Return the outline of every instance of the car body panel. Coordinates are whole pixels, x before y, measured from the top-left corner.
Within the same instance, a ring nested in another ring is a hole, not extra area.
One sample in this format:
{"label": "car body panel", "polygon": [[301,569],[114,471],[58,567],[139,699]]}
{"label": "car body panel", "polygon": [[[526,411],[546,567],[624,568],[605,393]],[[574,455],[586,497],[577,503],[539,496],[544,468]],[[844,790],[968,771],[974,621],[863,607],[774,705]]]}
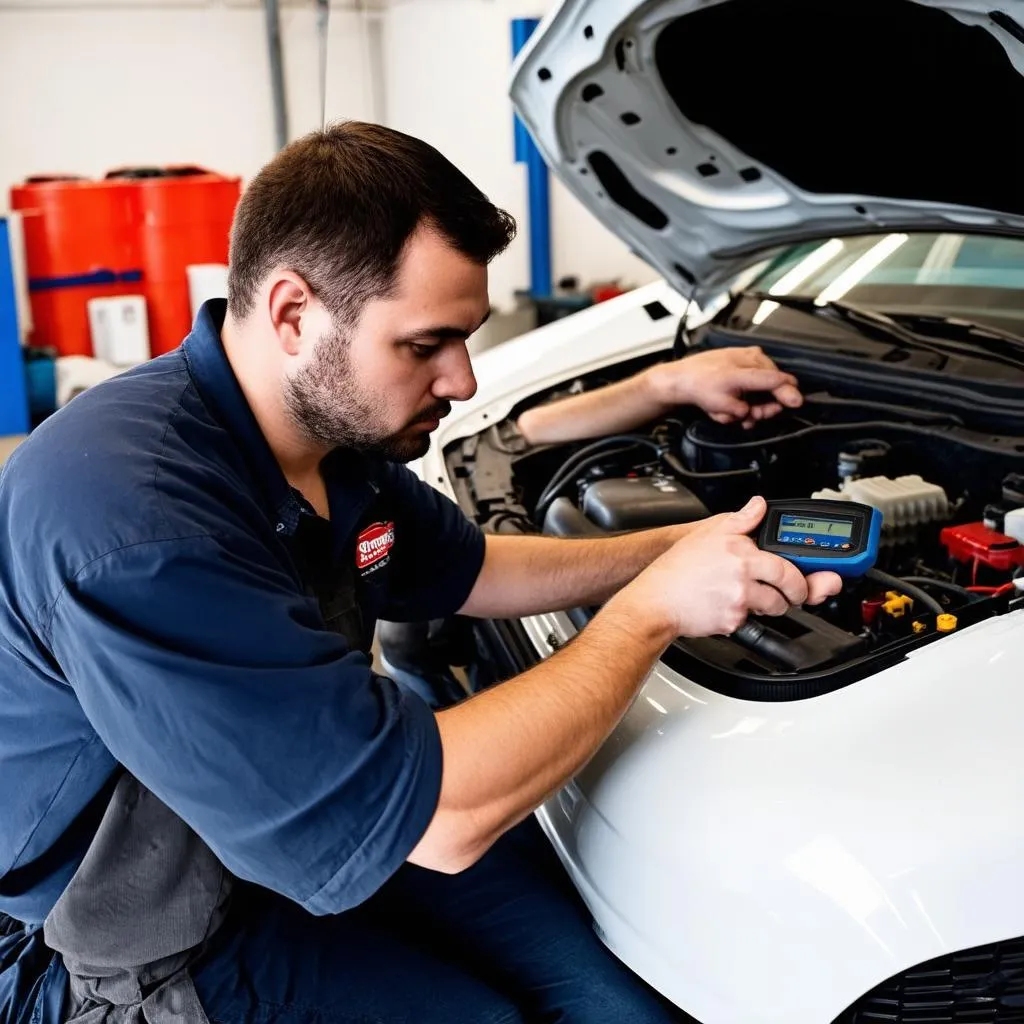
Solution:
{"label": "car body panel", "polygon": [[[1024,799],[1024,750],[1018,740],[1022,677],[1017,654],[1024,646],[1024,611],[986,621],[929,645],[903,662],[845,689],[807,700],[765,704],[722,696],[660,665],[652,672],[623,721],[579,776],[539,810],[539,820],[593,914],[600,936],[629,967],[703,1024],[826,1024],[884,979],[940,955],[1024,933],[1024,825],[1016,811]],[[547,616],[529,624],[539,650],[549,633],[572,634],[564,616]]]}

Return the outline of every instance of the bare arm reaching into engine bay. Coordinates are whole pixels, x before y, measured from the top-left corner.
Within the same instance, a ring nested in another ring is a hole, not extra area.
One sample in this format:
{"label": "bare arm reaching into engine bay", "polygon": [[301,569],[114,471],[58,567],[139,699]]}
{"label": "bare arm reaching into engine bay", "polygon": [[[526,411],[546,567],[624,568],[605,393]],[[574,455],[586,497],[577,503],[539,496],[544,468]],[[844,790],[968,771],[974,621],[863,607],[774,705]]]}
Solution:
{"label": "bare arm reaching into engine bay", "polygon": [[[780,370],[758,346],[709,351],[678,360],[655,365],[631,377],[599,389],[531,408],[518,417],[518,429],[530,443],[561,443],[629,430],[681,406],[690,405],[699,407],[718,423],[740,422],[747,428],[786,409],[798,408],[803,402],[795,377]],[[769,400],[752,400],[747,395],[771,396]]]}

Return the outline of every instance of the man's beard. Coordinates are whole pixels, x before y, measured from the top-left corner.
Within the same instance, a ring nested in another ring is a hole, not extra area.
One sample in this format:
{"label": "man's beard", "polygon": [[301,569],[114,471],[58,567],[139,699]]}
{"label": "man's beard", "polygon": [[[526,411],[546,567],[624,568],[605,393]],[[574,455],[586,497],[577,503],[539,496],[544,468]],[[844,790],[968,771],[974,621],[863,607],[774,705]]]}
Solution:
{"label": "man's beard", "polygon": [[361,392],[352,374],[348,340],[338,333],[319,339],[309,362],[286,382],[284,394],[286,405],[295,423],[310,441],[328,448],[348,448],[396,462],[408,462],[424,456],[430,447],[430,436],[426,430],[408,431],[414,424],[440,419],[450,412],[450,402],[439,401],[422,410],[397,433],[389,433],[383,425],[387,421],[385,405],[381,399]]}

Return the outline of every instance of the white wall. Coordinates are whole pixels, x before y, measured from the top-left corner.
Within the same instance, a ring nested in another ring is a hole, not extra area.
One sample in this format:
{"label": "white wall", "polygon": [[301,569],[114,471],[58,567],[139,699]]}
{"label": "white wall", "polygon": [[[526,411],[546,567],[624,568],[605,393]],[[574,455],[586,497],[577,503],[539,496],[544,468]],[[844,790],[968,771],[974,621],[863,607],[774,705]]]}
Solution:
{"label": "white wall", "polygon": [[[33,173],[63,170],[95,176],[118,164],[201,163],[221,172],[250,177],[276,152],[264,16],[260,6],[99,6],[6,8],[0,2],[0,193],[6,203],[6,188]],[[293,137],[320,125],[318,50],[312,2],[303,7],[282,8],[281,25],[290,128]],[[373,116],[360,17],[351,10],[334,9],[330,19],[328,116],[365,118]]]}
{"label": "white wall", "polygon": [[[0,210],[6,205],[7,188],[30,174],[54,171],[98,175],[115,165],[193,162],[249,178],[275,151],[264,15],[256,0],[85,0],[0,0]],[[513,162],[511,107],[507,97],[511,17],[542,15],[551,0],[393,0],[384,13],[367,15],[336,5],[330,12],[327,118],[374,118],[430,141],[458,165],[497,203],[515,215],[521,226],[520,238],[492,267],[492,297],[500,308],[509,308],[515,290],[529,287],[525,168]],[[654,274],[555,182],[552,183],[553,277],[576,273],[584,283],[613,277],[633,285],[653,280]],[[318,44],[312,0],[282,6],[281,18],[291,137],[319,126]],[[377,52],[379,76],[369,74]]]}
{"label": "white wall", "polygon": [[[525,166],[513,163],[512,109],[507,92],[511,56],[510,21],[516,17],[541,17],[552,4],[549,0],[392,0],[383,16],[383,46],[387,120],[394,127],[430,141],[473,179],[494,202],[514,215],[520,225],[520,235],[509,252],[494,262],[491,275],[492,300],[501,308],[511,303],[514,290],[529,287]],[[625,284],[645,284],[657,276],[552,178],[552,251],[553,279],[574,273],[583,283],[618,278]]]}

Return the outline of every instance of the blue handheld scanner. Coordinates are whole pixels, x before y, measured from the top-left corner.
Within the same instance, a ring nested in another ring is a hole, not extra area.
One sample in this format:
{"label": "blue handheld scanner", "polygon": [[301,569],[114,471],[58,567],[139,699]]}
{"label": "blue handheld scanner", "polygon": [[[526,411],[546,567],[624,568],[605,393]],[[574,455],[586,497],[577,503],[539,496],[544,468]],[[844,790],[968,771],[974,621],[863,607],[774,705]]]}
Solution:
{"label": "blue handheld scanner", "polygon": [[799,499],[791,501],[777,500],[768,502],[768,509],[757,536],[758,547],[787,559],[805,574],[818,571],[832,571],[845,578],[859,578],[873,568],[877,559],[882,523],[881,510],[860,503],[819,499]]}

